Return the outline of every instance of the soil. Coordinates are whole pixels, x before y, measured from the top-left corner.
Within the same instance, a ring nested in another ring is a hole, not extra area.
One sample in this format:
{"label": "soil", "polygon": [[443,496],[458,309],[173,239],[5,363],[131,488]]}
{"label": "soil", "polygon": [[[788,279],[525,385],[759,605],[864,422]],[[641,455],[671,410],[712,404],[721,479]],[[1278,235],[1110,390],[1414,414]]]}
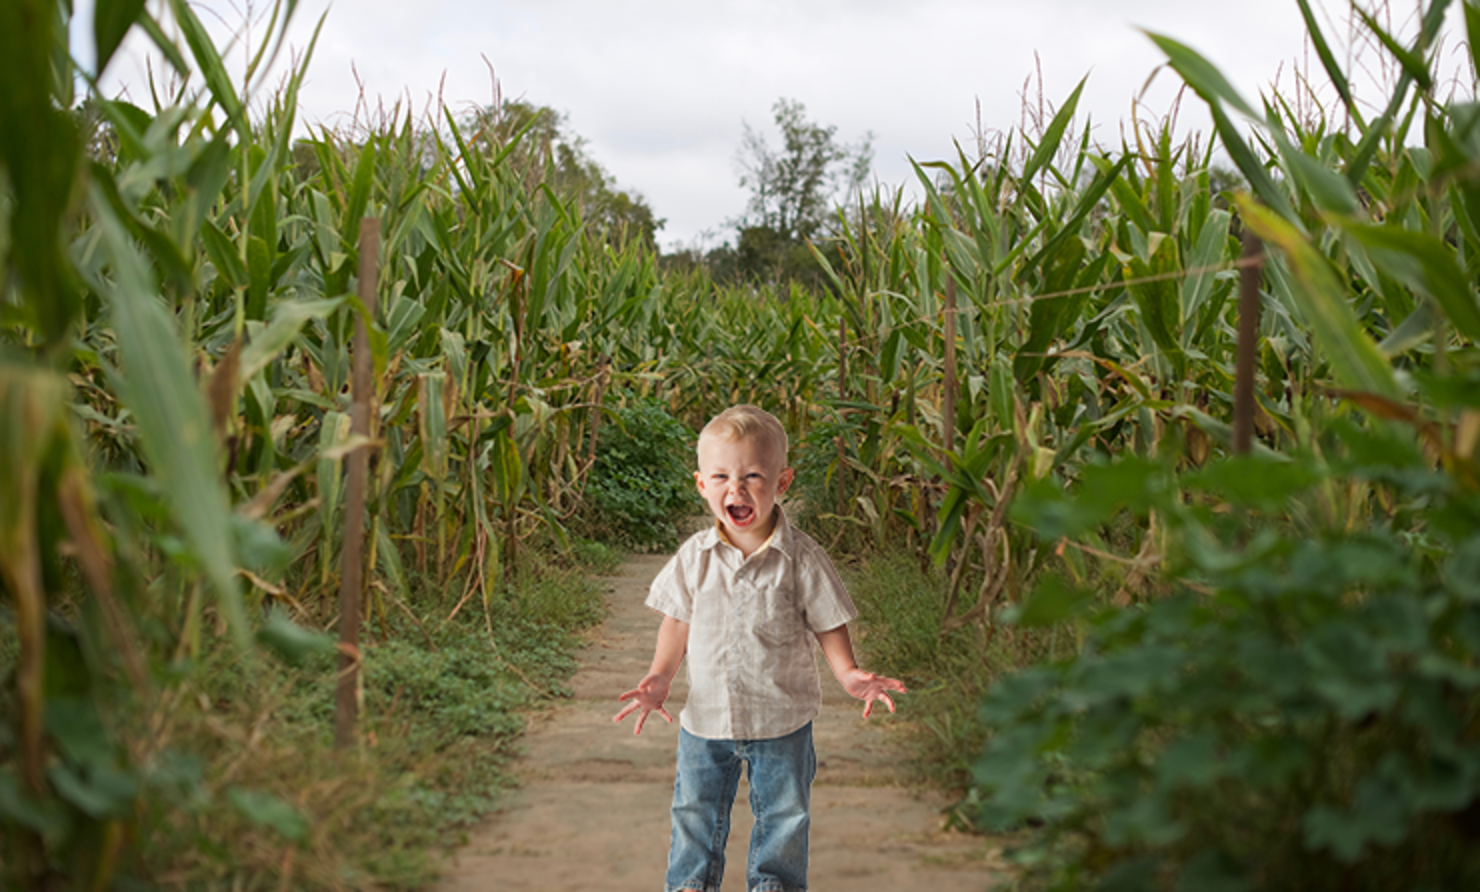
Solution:
{"label": "soil", "polygon": [[[521,783],[452,858],[436,892],[554,892],[599,889],[615,892],[653,892],[664,887],[678,714],[687,695],[682,670],[667,703],[673,724],[651,715],[640,736],[633,736],[631,716],[620,726],[610,721],[621,705],[615,699],[647,673],[659,617],[643,605],[649,584],[667,557],[640,556],[629,560],[609,582],[609,616],[590,636],[571,684],[575,696],[533,717],[515,770]],[[861,710],[821,663],[825,701],[813,731],[820,765],[813,793],[810,887],[817,892],[877,892],[924,889],[934,892],[983,892],[1005,876],[998,852],[986,839],[942,830],[943,797],[908,787],[897,765],[902,756],[885,731],[894,716],[861,718]],[[751,817],[743,779],[733,814],[725,889],[743,889]]]}

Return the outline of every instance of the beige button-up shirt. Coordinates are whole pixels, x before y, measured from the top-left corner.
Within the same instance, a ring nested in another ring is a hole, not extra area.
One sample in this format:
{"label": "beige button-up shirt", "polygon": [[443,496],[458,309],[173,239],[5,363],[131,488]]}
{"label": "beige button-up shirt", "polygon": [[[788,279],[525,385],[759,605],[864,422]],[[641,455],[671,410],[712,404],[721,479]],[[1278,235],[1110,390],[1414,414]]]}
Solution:
{"label": "beige button-up shirt", "polygon": [[680,718],[682,727],[695,736],[711,739],[767,739],[787,735],[811,721],[820,711],[821,693],[812,635],[842,626],[858,614],[827,554],[813,539],[790,525],[778,506],[776,527],[769,541],[747,559],[721,535],[717,524],[689,538],[654,580],[646,605],[689,625],[687,667],[691,690]]}

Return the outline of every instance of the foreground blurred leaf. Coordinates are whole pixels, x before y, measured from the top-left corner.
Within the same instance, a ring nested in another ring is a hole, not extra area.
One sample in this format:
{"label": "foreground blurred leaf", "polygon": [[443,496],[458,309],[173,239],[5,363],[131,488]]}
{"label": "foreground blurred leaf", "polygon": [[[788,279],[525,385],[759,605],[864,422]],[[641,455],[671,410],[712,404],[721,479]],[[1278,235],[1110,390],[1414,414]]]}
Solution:
{"label": "foreground blurred leaf", "polygon": [[233,561],[229,503],[219,477],[209,412],[179,345],[178,338],[143,261],[105,200],[99,197],[92,201],[104,247],[113,261],[113,278],[94,284],[108,299],[122,360],[118,383],[121,401],[133,411],[142,446],[154,476],[165,493],[178,529],[219,598],[236,642],[246,645],[248,633]]}
{"label": "foreground blurred leaf", "polygon": [[1276,247],[1287,257],[1300,287],[1291,289],[1323,352],[1328,359],[1339,382],[1352,388],[1395,398],[1401,395],[1391,366],[1358,320],[1350,305],[1346,290],[1331,268],[1329,262],[1303,234],[1287,221],[1245,196],[1236,199],[1243,218],[1254,232],[1267,243]]}
{"label": "foreground blurred leaf", "polygon": [[232,787],[227,791],[227,798],[232,805],[253,823],[274,830],[290,841],[301,842],[307,838],[309,827],[307,821],[295,807],[275,796],[261,791]]}
{"label": "foreground blurred leaf", "polygon": [[1062,622],[1083,611],[1093,603],[1093,592],[1071,585],[1061,576],[1055,573],[1044,576],[1018,612],[1015,621],[1016,625],[1028,628],[1046,628]]}
{"label": "foreground blurred leaf", "polygon": [[257,639],[290,665],[299,666],[311,655],[333,653],[336,649],[335,639],[327,634],[303,628],[293,623],[280,611],[275,610],[270,613],[257,633]]}

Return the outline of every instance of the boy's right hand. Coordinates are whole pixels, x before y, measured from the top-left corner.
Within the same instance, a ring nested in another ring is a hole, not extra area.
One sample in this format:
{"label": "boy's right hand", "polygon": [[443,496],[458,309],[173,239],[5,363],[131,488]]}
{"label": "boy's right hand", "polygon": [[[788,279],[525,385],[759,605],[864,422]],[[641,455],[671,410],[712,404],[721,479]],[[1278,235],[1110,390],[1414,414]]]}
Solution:
{"label": "boy's right hand", "polygon": [[650,674],[643,679],[636,688],[618,696],[619,701],[631,701],[617,714],[613,717],[613,722],[618,722],[634,712],[641,710],[634,729],[635,736],[640,733],[649,714],[655,711],[671,724],[672,719],[663,707],[672,681],[667,677],[660,674]]}

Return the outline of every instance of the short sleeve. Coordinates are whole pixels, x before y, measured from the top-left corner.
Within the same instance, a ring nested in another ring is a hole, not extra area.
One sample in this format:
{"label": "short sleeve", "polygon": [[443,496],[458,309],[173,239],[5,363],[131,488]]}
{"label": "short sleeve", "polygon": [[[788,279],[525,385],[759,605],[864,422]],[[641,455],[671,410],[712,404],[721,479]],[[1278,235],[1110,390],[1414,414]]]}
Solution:
{"label": "short sleeve", "polygon": [[683,573],[684,558],[686,549],[682,549],[672,557],[654,579],[645,602],[646,606],[663,614],[685,623],[692,622],[693,594]]}
{"label": "short sleeve", "polygon": [[800,550],[796,569],[798,588],[808,629],[815,633],[825,632],[842,626],[856,617],[858,612],[833,564],[821,547],[809,539]]}

